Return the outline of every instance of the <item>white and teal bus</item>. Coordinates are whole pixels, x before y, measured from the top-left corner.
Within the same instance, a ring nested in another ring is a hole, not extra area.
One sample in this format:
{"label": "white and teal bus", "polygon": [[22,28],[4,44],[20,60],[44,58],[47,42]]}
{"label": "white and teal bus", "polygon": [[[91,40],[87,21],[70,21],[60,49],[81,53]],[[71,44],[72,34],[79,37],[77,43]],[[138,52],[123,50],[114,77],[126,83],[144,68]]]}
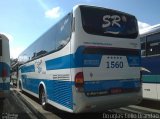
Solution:
{"label": "white and teal bus", "polygon": [[8,91],[9,93],[10,85],[10,58],[9,45],[9,41],[7,37],[3,34],[0,33],[0,99],[6,98],[5,97],[5,95]]}
{"label": "white and teal bus", "polygon": [[142,63],[142,74],[143,86],[142,84],[143,90],[143,98],[148,99],[155,100],[159,100],[160,102],[160,74],[159,70],[160,66],[160,24],[158,24],[145,29],[141,31],[140,35],[141,41],[141,45]]}
{"label": "white and teal bus", "polygon": [[72,11],[63,18],[40,37],[23,52],[19,55],[19,62],[24,63],[19,68],[19,83],[22,90],[40,99],[41,105],[45,108],[47,103],[48,103],[62,110],[73,113],[101,111],[139,103],[142,98],[140,74],[140,42],[137,21],[135,17],[129,14],[114,10],[99,7],[83,5],[75,6]]}

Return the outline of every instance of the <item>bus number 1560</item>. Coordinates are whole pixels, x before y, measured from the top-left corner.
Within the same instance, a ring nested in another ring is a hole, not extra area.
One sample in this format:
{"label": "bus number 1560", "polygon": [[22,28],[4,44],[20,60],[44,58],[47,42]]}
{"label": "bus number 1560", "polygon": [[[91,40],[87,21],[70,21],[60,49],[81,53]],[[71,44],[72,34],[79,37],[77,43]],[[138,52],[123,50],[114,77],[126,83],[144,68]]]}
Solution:
{"label": "bus number 1560", "polygon": [[109,62],[105,62],[107,63],[107,67],[105,68],[123,68],[123,66],[124,66],[122,61],[107,61]]}

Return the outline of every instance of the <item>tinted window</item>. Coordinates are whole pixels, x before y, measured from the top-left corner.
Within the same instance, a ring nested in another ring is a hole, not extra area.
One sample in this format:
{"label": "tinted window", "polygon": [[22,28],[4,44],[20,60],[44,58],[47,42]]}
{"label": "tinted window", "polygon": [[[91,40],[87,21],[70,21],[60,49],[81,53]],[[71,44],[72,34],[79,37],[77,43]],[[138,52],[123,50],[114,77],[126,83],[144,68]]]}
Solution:
{"label": "tinted window", "polygon": [[72,14],[70,14],[68,15],[61,20],[57,25],[57,35],[56,39],[57,39],[56,45],[57,49],[59,49],[65,46],[68,42],[69,41],[72,29]]}
{"label": "tinted window", "polygon": [[146,37],[142,37],[140,38],[141,42],[141,55],[144,56],[146,55]]}
{"label": "tinted window", "polygon": [[0,40],[0,56],[2,56],[2,40]]}
{"label": "tinted window", "polygon": [[102,8],[90,7],[82,6],[80,7],[82,19],[82,24],[85,31],[86,32],[90,34],[100,35],[107,36],[115,37],[126,38],[136,38],[138,34],[138,28],[137,21],[135,17],[128,14],[113,10],[109,9]]}
{"label": "tinted window", "polygon": [[160,33],[156,33],[158,34],[155,34],[147,36],[147,55],[153,55],[160,54]]}
{"label": "tinted window", "polygon": [[72,18],[72,14],[69,14],[66,16],[59,22],[52,27],[37,40],[31,45],[20,55],[19,60],[19,61],[24,62],[40,57],[49,53],[57,51],[60,48],[64,47],[68,42],[70,38],[71,33],[72,29],[71,31]]}
{"label": "tinted window", "polygon": [[118,55],[122,56],[131,55],[140,55],[140,52],[137,50],[129,49],[115,48],[110,48],[112,49],[108,48],[92,48],[88,47],[90,48],[84,48],[86,49],[82,52],[85,54],[96,54],[111,55]]}
{"label": "tinted window", "polygon": [[35,47],[36,49],[34,53],[34,57],[38,57],[46,54],[52,51],[56,50],[56,25],[54,26],[50,29],[43,35],[35,42]]}

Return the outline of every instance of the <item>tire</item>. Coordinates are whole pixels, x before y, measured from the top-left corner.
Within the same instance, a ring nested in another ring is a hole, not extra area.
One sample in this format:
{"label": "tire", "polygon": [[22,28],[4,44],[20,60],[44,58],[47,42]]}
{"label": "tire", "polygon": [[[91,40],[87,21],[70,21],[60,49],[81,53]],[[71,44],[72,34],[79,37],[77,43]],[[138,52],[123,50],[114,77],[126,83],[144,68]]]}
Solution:
{"label": "tire", "polygon": [[19,81],[19,88],[22,93],[23,93],[21,81]]}
{"label": "tire", "polygon": [[44,88],[41,88],[40,91],[40,103],[43,109],[46,110],[47,110],[47,103],[46,99],[47,101],[46,94]]}

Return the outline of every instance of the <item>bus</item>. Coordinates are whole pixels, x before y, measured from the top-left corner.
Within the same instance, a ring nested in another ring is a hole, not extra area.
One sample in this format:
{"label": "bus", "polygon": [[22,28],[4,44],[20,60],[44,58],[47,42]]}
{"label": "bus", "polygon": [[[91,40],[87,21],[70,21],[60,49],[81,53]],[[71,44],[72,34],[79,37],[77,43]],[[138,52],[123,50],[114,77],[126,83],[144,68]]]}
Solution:
{"label": "bus", "polygon": [[90,112],[105,111],[103,110],[112,109],[139,103],[142,99],[142,95],[140,75],[140,65],[141,59],[139,34],[137,22],[135,16],[115,10],[94,6],[82,5],[78,5],[73,8],[73,10],[65,16],[21,53],[18,61],[22,64],[19,68],[19,85],[22,90],[40,99],[41,106],[45,109],[48,103],[61,110],[73,113]]}
{"label": "bus", "polygon": [[160,66],[160,24],[156,25],[155,25],[143,30],[140,32],[141,46],[142,64],[142,75],[143,85],[142,83],[143,91],[143,98],[147,99],[156,100],[160,100],[160,74],[159,70]]}
{"label": "bus", "polygon": [[4,34],[0,33],[0,99],[4,99],[5,97],[5,95],[8,91],[9,93],[10,85],[10,56],[9,45],[9,41],[8,39]]}

